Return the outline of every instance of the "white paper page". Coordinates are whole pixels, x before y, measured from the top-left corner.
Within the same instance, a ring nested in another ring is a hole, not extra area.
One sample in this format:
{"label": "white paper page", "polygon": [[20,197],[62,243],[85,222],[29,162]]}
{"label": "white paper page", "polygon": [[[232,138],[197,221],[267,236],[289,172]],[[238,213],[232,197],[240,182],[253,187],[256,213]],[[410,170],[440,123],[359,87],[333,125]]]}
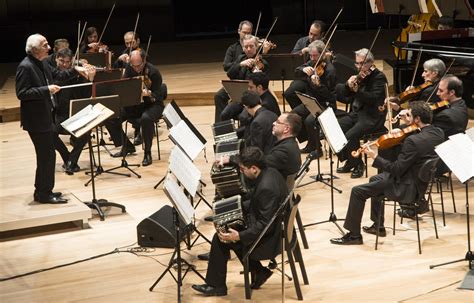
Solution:
{"label": "white paper page", "polygon": [[[94,107],[90,105],[89,105],[75,115],[72,117],[76,117],[76,118],[70,121],[69,120],[64,121],[61,125],[70,132],[74,132],[78,129],[86,125],[101,115],[101,110]],[[80,115],[77,118],[76,115]]]}
{"label": "white paper page", "polygon": [[169,169],[192,196],[194,197],[199,187],[199,181],[201,178],[201,172],[194,164],[184,153],[179,147],[175,146],[172,150],[170,156],[169,165]]}
{"label": "white paper page", "polygon": [[339,124],[332,108],[328,107],[323,113],[318,116],[318,119],[325,135],[326,139],[329,143],[334,153],[338,153],[347,144],[347,140]]}
{"label": "white paper page", "polygon": [[170,129],[169,136],[173,138],[176,143],[188,156],[193,161],[203,149],[204,145],[188,126],[184,120],[181,120],[178,124],[174,126]]}
{"label": "white paper page", "polygon": [[175,180],[169,175],[168,175],[164,183],[164,188],[171,198],[173,204],[176,208],[180,216],[187,225],[191,224],[194,216],[194,209],[186,196]]}
{"label": "white paper page", "polygon": [[182,119],[171,104],[172,103],[168,103],[163,112],[163,114],[172,126],[174,126],[178,124]]}
{"label": "white paper page", "polygon": [[474,141],[474,127],[471,128],[466,130],[466,135],[471,139],[469,140]]}
{"label": "white paper page", "polygon": [[437,146],[434,150],[461,182],[464,182],[474,175],[474,142],[472,142],[466,134],[458,134],[457,135],[451,136],[450,139]]}

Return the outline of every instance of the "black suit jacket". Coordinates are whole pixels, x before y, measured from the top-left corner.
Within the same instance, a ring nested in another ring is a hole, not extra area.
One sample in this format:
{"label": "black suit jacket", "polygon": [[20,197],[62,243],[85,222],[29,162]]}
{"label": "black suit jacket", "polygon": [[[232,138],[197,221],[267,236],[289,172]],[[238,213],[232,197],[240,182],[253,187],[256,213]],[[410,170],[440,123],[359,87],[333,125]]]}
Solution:
{"label": "black suit jacket", "polygon": [[434,147],[444,141],[444,135],[442,130],[432,125],[429,125],[421,129],[421,132],[408,136],[403,143],[401,151],[396,160],[392,162],[379,156],[373,161],[373,166],[389,174],[389,185],[385,190],[385,197],[404,203],[408,203],[412,202],[423,193],[426,189],[427,184],[418,179],[418,175],[420,168],[426,160],[435,156]]}
{"label": "black suit jacket", "polygon": [[[285,199],[287,195],[287,191],[286,182],[278,171],[273,168],[269,167],[262,170],[257,179],[253,182],[255,186],[251,195],[248,213],[246,217],[247,221],[247,229],[239,232],[240,239],[244,247],[244,254],[249,248],[255,242],[262,231],[269,223],[271,219],[280,205]],[[278,254],[280,250],[280,233],[278,224],[281,220],[276,220],[268,230],[254,250],[251,255],[251,259],[260,260],[272,258]]]}
{"label": "black suit jacket", "polygon": [[265,162],[267,163],[268,167],[272,167],[278,170],[282,175],[286,179],[288,175],[294,174],[298,172],[301,165],[301,155],[299,147],[294,137],[288,137],[276,142],[272,149],[270,151],[265,157]]}
{"label": "black suit jacket", "polygon": [[341,83],[336,85],[336,94],[337,100],[346,103],[352,103],[352,111],[356,112],[359,119],[366,119],[375,120],[384,119],[385,115],[385,112],[380,112],[378,108],[379,106],[383,105],[385,98],[385,83],[387,83],[387,79],[383,73],[376,68],[372,73],[363,80],[357,92],[352,92],[347,85],[347,83]]}
{"label": "black suit jacket", "polygon": [[[249,79],[250,75],[252,72],[249,68],[240,66],[240,63],[245,60],[248,59],[244,52],[243,54],[239,55],[236,60],[232,62],[232,63],[227,70],[227,75],[229,79],[238,80],[244,80]],[[262,72],[267,72],[269,68],[268,62],[262,58],[261,62],[262,62],[264,67],[263,68]]]}
{"label": "black suit jacket", "polygon": [[53,102],[56,103],[55,97],[51,98],[47,84],[53,84],[53,79],[64,80],[76,76],[77,72],[75,70],[63,71],[56,69],[51,69],[46,60],[40,61],[28,54],[19,65],[16,72],[16,93],[17,97],[20,101],[21,119],[21,124],[24,130],[32,132],[45,132],[53,130]]}
{"label": "black suit jacket", "polygon": [[249,130],[245,138],[246,142],[246,146],[255,146],[260,148],[264,153],[264,154],[268,154],[270,150],[273,146],[275,139],[272,133],[273,122],[278,118],[276,114],[261,106],[257,111],[249,127]]}
{"label": "black suit jacket", "polygon": [[280,108],[279,108],[277,100],[275,98],[269,90],[267,90],[259,97],[261,98],[262,106],[273,112],[278,116],[282,115],[281,114]]}
{"label": "black suit jacket", "polygon": [[466,103],[463,99],[460,99],[451,103],[450,103],[449,107],[442,110],[434,113],[432,124],[442,129],[445,135],[445,139],[447,140],[449,136],[460,133],[465,131],[468,123],[468,115]]}

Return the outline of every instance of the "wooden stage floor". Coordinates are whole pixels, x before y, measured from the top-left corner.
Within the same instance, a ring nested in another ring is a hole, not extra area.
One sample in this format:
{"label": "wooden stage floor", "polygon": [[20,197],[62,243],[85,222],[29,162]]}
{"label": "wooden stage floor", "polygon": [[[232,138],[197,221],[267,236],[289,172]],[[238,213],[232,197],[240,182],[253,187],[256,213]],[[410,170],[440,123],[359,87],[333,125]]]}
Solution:
{"label": "wooden stage floor", "polygon": [[[156,144],[153,148],[153,165],[136,169],[143,178],[102,175],[97,178],[97,197],[123,204],[127,207],[127,213],[123,214],[111,209],[105,221],[100,221],[96,213],[89,222],[90,228],[82,229],[74,225],[63,224],[9,234],[1,234],[0,279],[77,261],[121,248],[121,252],[76,264],[0,282],[0,302],[176,302],[176,283],[168,274],[152,293],[147,290],[165,268],[172,250],[159,248],[146,252],[123,253],[126,249],[136,246],[137,237],[136,226],[141,221],[169,203],[161,188],[154,191],[153,186],[165,174],[171,143],[167,138],[167,129],[160,127],[162,161],[157,161]],[[329,238],[341,236],[334,223],[327,223],[306,228],[310,248],[302,251],[311,284],[302,287],[305,302],[473,302],[473,292],[456,289],[468,270],[466,262],[459,263],[430,270],[428,266],[464,257],[467,249],[464,187],[455,179],[454,186],[458,213],[453,213],[452,201],[446,197],[447,226],[443,226],[440,214],[440,205],[435,205],[440,239],[435,239],[431,218],[425,215],[421,221],[422,255],[418,254],[414,221],[405,220],[403,225],[397,224],[397,234],[382,238],[378,251],[374,251],[375,236],[364,235],[364,245],[345,247],[330,245]],[[6,197],[32,198],[35,163],[34,149],[27,134],[19,128],[19,122],[0,123],[0,204],[4,205]],[[196,160],[196,165],[201,170],[205,184],[204,195],[212,200],[214,190],[209,177],[212,160],[212,135],[210,126],[214,113],[213,106],[182,107],[184,112],[207,139],[207,162],[202,153]],[[229,290],[228,296],[219,298],[203,298],[191,289],[191,283],[202,283],[194,273],[187,274],[182,289],[184,302],[244,302],[243,278],[239,273],[242,267],[234,257],[229,263],[227,283]],[[307,224],[327,220],[330,210],[330,189],[321,183],[312,183],[296,190],[302,197],[301,210],[303,222]],[[81,201],[91,200],[91,188],[83,185],[89,178],[83,173],[89,166],[87,153],[83,153],[80,159],[81,172],[68,176],[62,170],[60,160],[57,161],[55,190],[67,192]],[[343,190],[342,194],[335,193],[335,212],[340,219],[345,216],[351,187],[369,180],[364,178],[354,180],[343,173],[333,184]],[[261,289],[253,292],[252,302],[280,302],[280,274],[276,272]],[[190,251],[183,249],[183,257],[195,266],[199,272],[205,274],[206,263],[197,259],[197,254],[208,251],[209,245],[201,239]],[[211,238],[215,229],[202,219],[212,211],[201,202],[196,215],[198,229]],[[120,164],[120,160],[110,157],[102,150],[103,167],[110,168]],[[296,301],[293,285],[287,281],[285,285],[286,301]],[[130,164],[142,162],[143,153],[139,148],[137,154],[126,158]],[[304,182],[317,172],[317,164],[314,160]],[[321,172],[329,172],[329,161],[321,158]],[[369,224],[369,206],[367,206],[362,224]],[[392,222],[392,213],[387,210],[386,222]],[[435,202],[440,202],[439,195],[434,194]],[[374,169],[370,168],[370,175],[375,174]]]}

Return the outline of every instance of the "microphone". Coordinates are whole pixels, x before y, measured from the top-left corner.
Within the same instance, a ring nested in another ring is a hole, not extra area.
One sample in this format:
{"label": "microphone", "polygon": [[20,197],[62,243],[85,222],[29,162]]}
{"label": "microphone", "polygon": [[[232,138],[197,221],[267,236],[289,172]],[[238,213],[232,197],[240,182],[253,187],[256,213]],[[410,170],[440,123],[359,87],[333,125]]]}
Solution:
{"label": "microphone", "polygon": [[304,171],[307,171],[312,160],[316,159],[318,155],[318,152],[315,150],[308,154],[305,161],[301,166],[297,174],[296,173],[296,178],[299,178]]}

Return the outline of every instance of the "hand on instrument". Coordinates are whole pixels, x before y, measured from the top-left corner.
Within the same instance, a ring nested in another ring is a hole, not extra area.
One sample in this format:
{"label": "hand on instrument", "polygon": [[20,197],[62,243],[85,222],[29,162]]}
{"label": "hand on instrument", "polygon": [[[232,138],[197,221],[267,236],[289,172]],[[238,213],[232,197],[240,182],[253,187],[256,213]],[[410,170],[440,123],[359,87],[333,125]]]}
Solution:
{"label": "hand on instrument", "polygon": [[359,87],[357,83],[357,77],[356,75],[352,75],[347,81],[347,85],[351,91],[356,92],[358,91],[358,87]]}
{"label": "hand on instrument", "polygon": [[406,91],[410,90],[415,88],[416,87],[409,85],[411,86],[409,86],[404,90]]}
{"label": "hand on instrument", "polygon": [[151,91],[145,88],[142,90],[142,96],[145,97],[150,97],[151,95]]}
{"label": "hand on instrument", "polygon": [[219,166],[221,167],[230,162],[230,157],[228,155],[224,155],[219,158],[221,159],[216,159],[215,163]]}
{"label": "hand on instrument", "polygon": [[378,154],[378,150],[377,147],[373,146],[368,146],[365,151],[365,154],[371,158],[374,159],[376,158]]}
{"label": "hand on instrument", "polygon": [[241,67],[245,67],[250,68],[254,66],[255,64],[255,59],[251,58],[248,58],[248,59],[241,61],[240,64]]}
{"label": "hand on instrument", "polygon": [[50,94],[55,94],[61,90],[60,86],[56,85],[52,84],[54,85],[48,85],[48,87]]}
{"label": "hand on instrument", "polygon": [[320,84],[320,77],[316,76],[318,75],[313,74],[311,77],[311,78],[312,83],[316,86],[319,86]]}
{"label": "hand on instrument", "polygon": [[403,109],[399,114],[400,121],[404,124],[411,125],[413,121],[413,116],[412,118],[410,110],[406,109]]}
{"label": "hand on instrument", "polygon": [[399,101],[400,100],[396,97],[389,97],[384,100],[384,108],[386,108],[387,104],[390,103],[390,108],[393,110],[397,111],[401,108],[400,107],[397,101]]}
{"label": "hand on instrument", "polygon": [[218,235],[219,239],[223,242],[236,242],[240,240],[240,238],[239,233],[235,230],[231,228],[229,228],[227,233],[218,231]]}
{"label": "hand on instrument", "polygon": [[128,63],[129,61],[129,55],[127,54],[123,54],[119,56],[118,59],[120,61],[125,62],[123,63]]}
{"label": "hand on instrument", "polygon": [[302,49],[301,52],[303,54],[308,53],[309,52],[309,48],[307,47],[306,47]]}
{"label": "hand on instrument", "polygon": [[313,75],[314,73],[314,68],[310,66],[303,68],[303,72],[307,74],[309,76]]}

